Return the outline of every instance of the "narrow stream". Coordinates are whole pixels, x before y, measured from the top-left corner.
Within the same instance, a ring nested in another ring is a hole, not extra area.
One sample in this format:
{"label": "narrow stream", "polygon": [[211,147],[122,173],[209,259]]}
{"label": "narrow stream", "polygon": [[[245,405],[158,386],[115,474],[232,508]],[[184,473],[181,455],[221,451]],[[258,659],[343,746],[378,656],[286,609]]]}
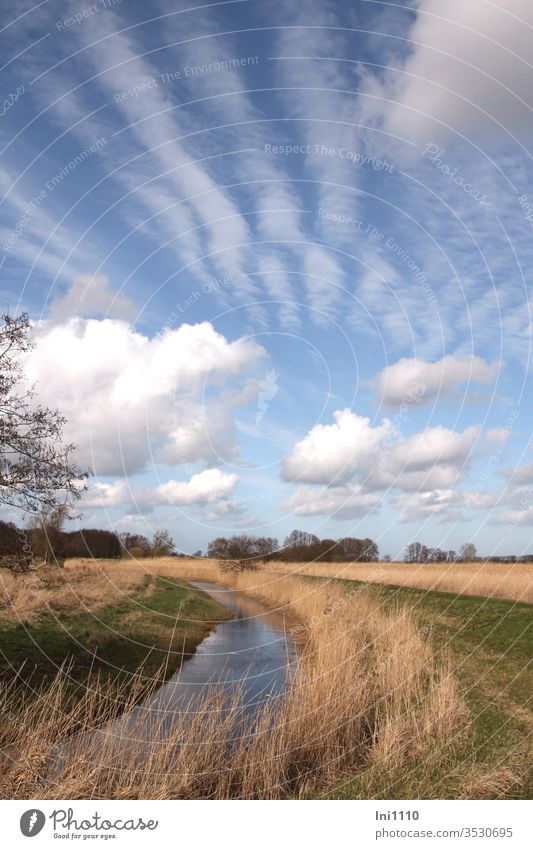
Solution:
{"label": "narrow stream", "polygon": [[164,712],[182,709],[187,704],[191,710],[195,701],[214,685],[230,698],[240,689],[244,710],[251,713],[267,700],[283,694],[296,657],[295,644],[285,630],[283,616],[269,610],[261,603],[243,594],[214,583],[191,581],[191,585],[204,592],[229,609],[234,615],[233,619],[219,623],[199,646],[196,652],[171,679],[161,686],[151,699],[150,709]]}
{"label": "narrow stream", "polygon": [[[215,687],[225,700],[222,706],[223,713],[238,694],[242,718],[253,716],[266,703],[282,699],[296,660],[296,647],[286,630],[283,616],[266,608],[263,604],[241,593],[214,583],[190,581],[191,585],[209,595],[233,612],[233,619],[218,623],[198,647],[195,654],[181,665],[180,670],[137,707],[114,721],[91,733],[93,743],[117,746],[117,754],[136,742],[164,742],[178,716],[192,717],[202,709],[202,703]],[[66,757],[75,757],[76,748],[84,743],[85,735],[80,735],[74,740],[62,746],[55,761],[56,769]]]}

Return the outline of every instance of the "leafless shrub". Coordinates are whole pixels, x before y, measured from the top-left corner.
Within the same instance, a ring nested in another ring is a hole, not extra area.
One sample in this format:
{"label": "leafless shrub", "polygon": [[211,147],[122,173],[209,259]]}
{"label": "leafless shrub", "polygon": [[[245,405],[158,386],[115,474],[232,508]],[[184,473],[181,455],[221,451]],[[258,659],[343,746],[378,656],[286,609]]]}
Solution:
{"label": "leafless shrub", "polygon": [[259,561],[250,559],[226,559],[218,561],[218,567],[222,573],[238,573],[246,571],[256,571],[259,566]]}

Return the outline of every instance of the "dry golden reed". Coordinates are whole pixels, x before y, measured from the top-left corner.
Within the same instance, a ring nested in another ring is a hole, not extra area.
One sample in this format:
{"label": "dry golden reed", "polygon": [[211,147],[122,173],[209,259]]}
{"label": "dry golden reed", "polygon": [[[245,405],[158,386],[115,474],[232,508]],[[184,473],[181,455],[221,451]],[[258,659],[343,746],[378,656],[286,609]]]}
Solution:
{"label": "dry golden reed", "polygon": [[89,559],[70,562],[68,569],[46,566],[28,573],[15,574],[5,569],[0,569],[0,623],[21,622],[30,624],[49,611],[59,612],[76,609],[81,611],[94,612],[103,606],[120,601],[143,585],[145,576],[135,565],[125,561],[118,563],[92,563]]}
{"label": "dry golden reed", "polygon": [[364,563],[286,563],[274,560],[265,567],[269,570],[279,572],[344,579],[437,591],[449,592],[460,595],[470,595],[533,602],[533,563],[524,563],[516,564],[500,562],[432,563],[388,563],[384,562]]}

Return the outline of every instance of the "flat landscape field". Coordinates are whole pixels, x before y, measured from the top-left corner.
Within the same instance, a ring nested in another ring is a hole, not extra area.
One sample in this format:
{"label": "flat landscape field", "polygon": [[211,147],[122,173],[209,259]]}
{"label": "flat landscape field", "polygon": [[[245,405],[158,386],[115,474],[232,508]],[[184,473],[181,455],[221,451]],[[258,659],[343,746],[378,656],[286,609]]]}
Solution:
{"label": "flat landscape field", "polygon": [[363,563],[286,563],[279,561],[271,561],[266,568],[273,571],[288,572],[315,576],[328,577],[335,576],[350,580],[447,592],[465,595],[485,596],[495,598],[521,600],[533,603],[533,563],[486,562],[481,560],[476,562],[432,563],[377,562]]}
{"label": "flat landscape field", "polygon": [[[4,795],[16,798],[434,798],[527,798],[531,792],[533,604],[504,596],[523,596],[530,567],[490,564],[482,581],[479,564],[454,564],[438,582],[437,567],[374,563],[357,565],[269,563],[256,571],[222,573],[216,561],[168,557],[126,561],[70,561],[63,570],[45,568],[38,574],[6,581],[0,623],[2,654],[0,745],[12,758],[0,780]],[[164,746],[145,743],[120,747],[86,733],[73,761],[51,776],[46,769],[53,752],[68,740],[130,710],[147,687],[146,661],[153,687],[193,651],[196,644],[228,613],[189,585],[191,579],[221,583],[259,600],[283,616],[287,636],[298,645],[298,663],[280,708],[266,708],[244,734],[237,701],[228,714],[214,691],[192,718],[178,718]],[[26,655],[39,668],[37,688],[28,694],[23,670],[14,682],[12,674]],[[67,674],[56,670],[61,663],[73,665],[79,696],[73,703]],[[118,697],[107,685],[110,669],[127,671]],[[507,593],[502,581],[508,572],[513,580]]]}

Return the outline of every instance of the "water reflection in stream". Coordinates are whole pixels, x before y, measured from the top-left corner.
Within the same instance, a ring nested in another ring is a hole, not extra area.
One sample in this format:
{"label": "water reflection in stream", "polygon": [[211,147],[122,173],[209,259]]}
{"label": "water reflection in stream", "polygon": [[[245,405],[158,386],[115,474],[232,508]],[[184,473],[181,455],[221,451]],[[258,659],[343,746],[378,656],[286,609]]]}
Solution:
{"label": "water reflection in stream", "polygon": [[[234,708],[237,696],[241,720],[249,720],[266,703],[276,706],[282,698],[296,661],[296,646],[286,631],[283,616],[269,610],[261,603],[241,593],[213,583],[191,581],[191,585],[207,594],[231,610],[233,618],[216,625],[191,658],[183,663],[180,670],[135,709],[94,732],[92,741],[107,747],[114,746],[124,754],[130,742],[137,747],[140,741],[145,744],[165,741],[178,717],[192,719],[197,712],[206,718],[206,708],[215,688],[223,700],[222,714]],[[55,767],[60,765],[67,753],[75,756],[75,748],[84,742],[82,735],[62,749]],[[239,735],[239,723],[235,723],[235,740]],[[217,710],[220,717],[220,699],[216,699]]]}
{"label": "water reflection in stream", "polygon": [[230,698],[240,689],[243,706],[248,713],[256,709],[267,699],[282,695],[296,657],[296,650],[293,642],[286,633],[282,616],[270,611],[261,603],[235,591],[208,582],[191,582],[192,586],[207,593],[217,601],[230,609],[234,615],[233,619],[218,624],[198,648],[196,652],[169,681],[162,685],[152,698],[151,705],[152,709],[168,711],[179,709],[201,697],[206,689],[214,685]]}

